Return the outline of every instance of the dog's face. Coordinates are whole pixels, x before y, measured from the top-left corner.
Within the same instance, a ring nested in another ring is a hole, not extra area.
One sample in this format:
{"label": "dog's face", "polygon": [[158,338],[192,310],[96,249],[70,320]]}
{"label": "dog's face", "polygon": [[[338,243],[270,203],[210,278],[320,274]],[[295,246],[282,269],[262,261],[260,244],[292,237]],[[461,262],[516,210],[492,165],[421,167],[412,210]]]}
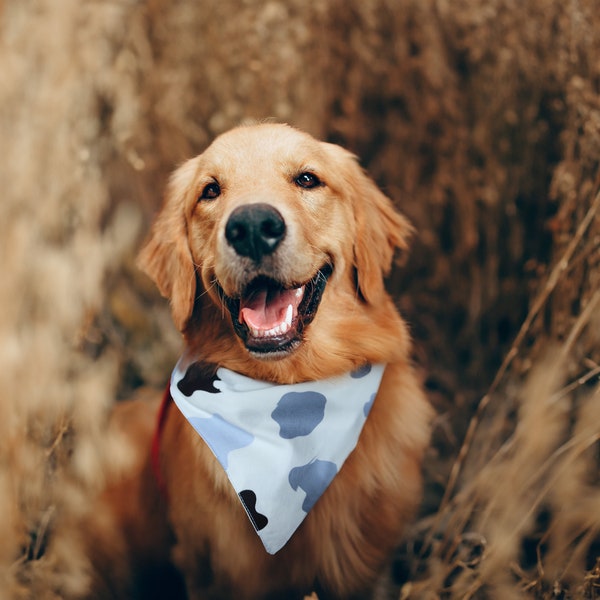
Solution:
{"label": "dog's face", "polygon": [[186,333],[200,304],[208,299],[228,316],[229,326],[253,359],[281,359],[293,353],[304,344],[312,323],[328,302],[330,312],[337,310],[344,311],[384,302],[383,277],[390,267],[395,246],[404,247],[410,227],[363,172],[352,155],[339,147],[319,141],[286,125],[267,124],[237,128],[217,138],[203,154],[185,163],[172,177],[163,208],[154,226],[149,243],[141,254],[141,266],[154,278],[163,294],[171,299],[174,322]]}

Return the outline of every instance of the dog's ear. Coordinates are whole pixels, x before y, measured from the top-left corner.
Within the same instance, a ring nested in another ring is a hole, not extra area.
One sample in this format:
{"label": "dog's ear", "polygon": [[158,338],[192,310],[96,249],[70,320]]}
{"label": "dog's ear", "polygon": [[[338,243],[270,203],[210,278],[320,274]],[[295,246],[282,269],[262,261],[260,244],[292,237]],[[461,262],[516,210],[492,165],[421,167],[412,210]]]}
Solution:
{"label": "dog's ear", "polygon": [[392,203],[366,174],[354,158],[354,175],[350,180],[356,226],[354,248],[354,257],[359,291],[366,301],[373,304],[379,301],[385,291],[384,278],[390,272],[395,249],[399,248],[403,250],[408,249],[408,240],[414,231],[408,220],[396,211]]}
{"label": "dog's ear", "polygon": [[169,181],[163,205],[151,229],[149,238],[138,257],[138,265],[156,284],[161,294],[170,300],[173,320],[180,332],[184,330],[193,312],[196,290],[196,273],[188,241],[186,214],[186,201],[193,178],[197,168],[197,159],[191,159],[176,170]]}

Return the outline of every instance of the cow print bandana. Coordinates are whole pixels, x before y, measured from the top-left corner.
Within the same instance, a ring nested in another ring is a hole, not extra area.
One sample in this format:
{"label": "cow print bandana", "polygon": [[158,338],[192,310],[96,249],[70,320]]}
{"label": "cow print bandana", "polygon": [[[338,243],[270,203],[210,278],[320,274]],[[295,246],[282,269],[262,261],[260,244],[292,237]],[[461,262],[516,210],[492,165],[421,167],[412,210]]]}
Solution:
{"label": "cow print bandana", "polygon": [[178,408],[210,448],[225,471],[258,535],[268,553],[274,554],[284,546],[331,482],[356,444],[378,390],[385,365],[368,365],[351,373],[321,381],[282,385],[252,379],[224,368],[219,368],[212,380],[193,385],[195,372],[201,365],[183,356],[175,367],[171,378],[170,393]]}

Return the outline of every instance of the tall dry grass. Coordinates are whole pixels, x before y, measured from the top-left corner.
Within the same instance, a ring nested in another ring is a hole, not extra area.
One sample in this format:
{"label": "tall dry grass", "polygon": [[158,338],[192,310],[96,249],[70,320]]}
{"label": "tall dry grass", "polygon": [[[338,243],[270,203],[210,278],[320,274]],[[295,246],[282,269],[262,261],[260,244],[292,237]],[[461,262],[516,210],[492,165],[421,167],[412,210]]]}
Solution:
{"label": "tall dry grass", "polygon": [[578,376],[569,381],[580,345],[589,349],[589,339],[600,344],[600,288],[596,288],[582,305],[562,343],[550,343],[535,352],[524,346],[525,339],[553,296],[569,283],[569,272],[587,255],[598,252],[598,235],[589,235],[600,222],[600,192],[596,189],[595,196],[563,253],[547,276],[511,348],[471,420],[437,512],[423,519],[414,530],[408,558],[413,576],[402,588],[401,598],[597,598],[600,594],[600,438],[600,364],[588,356],[582,359]]}
{"label": "tall dry grass", "polygon": [[[104,444],[103,432],[107,411],[113,401],[119,376],[117,356],[109,350],[96,357],[86,350],[94,333],[92,324],[107,300],[106,282],[132,252],[142,223],[138,208],[124,200],[113,212],[103,169],[111,149],[97,109],[98,90],[127,97],[127,87],[99,74],[114,72],[113,56],[107,37],[118,35],[126,6],[115,3],[93,7],[94,19],[90,19],[92,6],[63,0],[59,11],[46,2],[10,3],[2,4],[0,47],[0,129],[2,198],[0,208],[0,253],[2,268],[0,292],[0,597],[4,599],[85,597],[88,565],[77,540],[84,532],[60,530],[65,517],[84,513],[91,493],[102,483],[105,462],[119,461],[119,448]],[[122,101],[121,132],[126,138],[127,124],[135,110],[134,98]]]}
{"label": "tall dry grass", "polygon": [[[484,420],[466,458],[461,485],[437,514],[421,523],[424,542],[414,549],[412,559],[423,571],[403,588],[401,597],[409,598],[597,598],[600,582],[597,561],[598,538],[600,531],[597,445],[600,438],[600,390],[588,391],[575,399],[560,386],[563,366],[555,352],[533,370],[525,385],[512,393],[499,395],[495,401],[505,404],[509,397],[517,415],[509,415],[502,408]],[[506,426],[514,421],[514,430],[507,436]]]}

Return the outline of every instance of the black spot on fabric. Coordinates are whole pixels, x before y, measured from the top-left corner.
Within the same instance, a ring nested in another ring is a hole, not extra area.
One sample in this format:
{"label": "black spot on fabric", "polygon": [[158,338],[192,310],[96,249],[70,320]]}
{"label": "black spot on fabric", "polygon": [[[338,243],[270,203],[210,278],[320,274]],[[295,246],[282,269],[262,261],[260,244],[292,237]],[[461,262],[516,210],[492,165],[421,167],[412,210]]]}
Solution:
{"label": "black spot on fabric", "polygon": [[268,524],[268,518],[256,510],[256,502],[257,498],[255,493],[251,490],[244,490],[239,493],[240,498],[257,532],[260,531]]}
{"label": "black spot on fabric", "polygon": [[216,394],[221,392],[214,385],[215,381],[220,380],[216,374],[214,365],[209,365],[196,362],[189,366],[183,379],[177,383],[177,387],[186,397],[190,397],[195,391],[199,390]]}

